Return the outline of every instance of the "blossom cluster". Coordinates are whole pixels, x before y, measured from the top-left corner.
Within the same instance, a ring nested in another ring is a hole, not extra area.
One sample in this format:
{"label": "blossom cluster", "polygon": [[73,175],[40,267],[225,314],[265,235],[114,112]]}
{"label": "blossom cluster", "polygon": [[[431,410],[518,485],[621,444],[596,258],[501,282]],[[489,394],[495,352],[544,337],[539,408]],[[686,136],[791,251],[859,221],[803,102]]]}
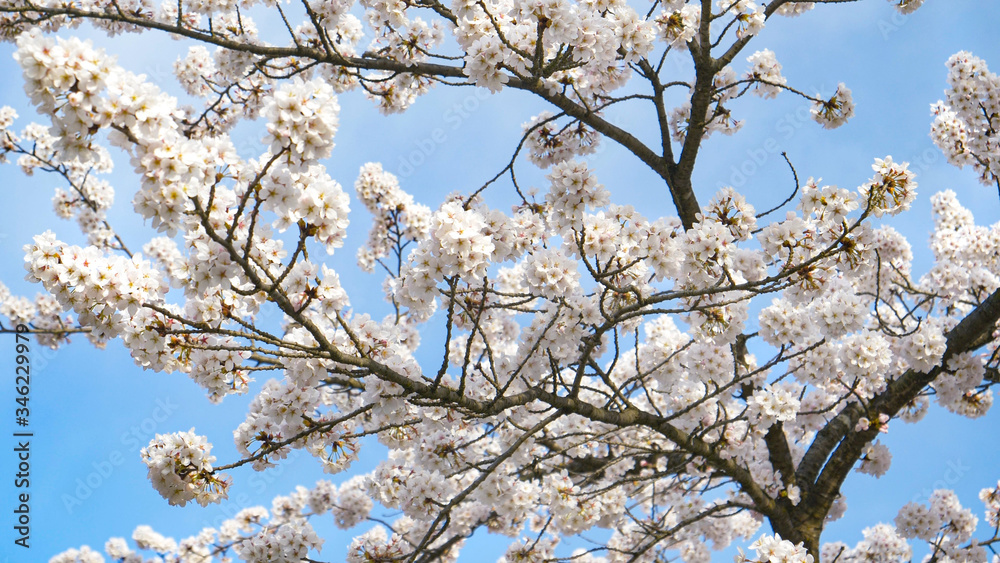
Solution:
{"label": "blossom cluster", "polygon": [[[244,508],[215,528],[206,528],[196,535],[179,540],[162,535],[149,526],[138,526],[131,535],[131,543],[122,537],[111,538],[104,546],[104,552],[113,561],[138,561],[161,560],[206,563],[218,556],[230,561],[228,554],[235,554],[240,560],[255,563],[279,562],[296,563],[322,549],[324,541],[318,537],[311,524],[314,519],[333,514],[337,521],[354,524],[365,519],[371,506],[370,501],[354,504],[361,489],[356,479],[343,483],[340,488],[328,481],[318,481],[314,488],[299,487],[291,495],[275,497],[270,511],[261,506]],[[104,563],[104,556],[87,546],[76,549],[69,549],[51,558],[55,563]]]}
{"label": "blossom cluster", "polygon": [[977,520],[970,510],[963,508],[954,492],[949,490],[936,490],[928,500],[928,505],[912,502],[905,505],[894,520],[901,535],[908,538],[917,538],[927,541],[934,539],[939,534],[946,532],[948,543],[957,544],[968,541],[976,528]]}
{"label": "blossom cluster", "polygon": [[954,55],[947,61],[949,89],[945,92],[946,98],[930,107],[935,117],[931,129],[931,137],[947,158],[949,162],[960,167],[971,166],[984,184],[992,185],[998,176],[1000,164],[1000,146],[994,135],[988,133],[998,126],[995,122],[1000,108],[996,95],[1000,89],[1000,77],[990,71],[985,61],[964,50]]}
{"label": "blossom cluster", "polygon": [[40,282],[61,307],[75,312],[82,323],[92,326],[96,335],[104,337],[117,336],[146,303],[160,302],[166,290],[159,274],[149,262],[138,257],[128,258],[117,255],[107,255],[94,246],[84,248],[60,242],[50,230],[33,238],[35,243],[25,246],[28,280]]}
{"label": "blossom cluster", "polygon": [[782,91],[782,86],[786,85],[787,81],[781,74],[781,65],[777,61],[773,51],[767,49],[757,52],[746,59],[751,64],[751,68],[747,71],[747,79],[755,83],[754,93],[765,98],[772,98]]}
{"label": "blossom cluster", "polygon": [[844,83],[840,83],[832,97],[816,101],[810,111],[813,119],[828,129],[833,129],[843,125],[855,114],[855,107],[851,90]]}
{"label": "blossom cluster", "polygon": [[531,118],[531,122],[521,125],[527,135],[525,141],[529,150],[529,157],[532,163],[543,168],[569,160],[575,157],[583,156],[594,153],[598,149],[600,137],[595,130],[589,128],[581,122],[561,126],[550,112],[543,112]]}
{"label": "blossom cluster", "polygon": [[354,188],[360,201],[373,216],[373,223],[366,244],[358,249],[358,265],[364,270],[370,272],[374,270],[375,264],[396,249],[400,251],[410,242],[424,239],[430,230],[431,210],[426,206],[415,202],[412,196],[400,188],[398,180],[394,175],[383,170],[381,164],[369,163],[362,166]]}
{"label": "blossom cluster", "polygon": [[863,530],[863,539],[852,548],[842,542],[834,542],[823,544],[820,557],[821,561],[832,561],[839,558],[849,561],[901,561],[910,560],[914,552],[904,537],[900,535],[895,527],[889,524],[881,523]]}
{"label": "blossom cluster", "polygon": [[749,547],[756,552],[757,559],[752,559],[743,554],[742,549],[735,559],[736,563],[753,563],[757,562],[780,563],[813,563],[814,557],[806,551],[801,543],[796,545],[789,541],[781,538],[777,533],[772,536],[763,535]]}
{"label": "blossom cluster", "polygon": [[196,435],[193,428],[190,432],[180,432],[167,435],[157,435],[141,453],[143,462],[147,465],[150,480],[155,488],[170,504],[183,506],[192,499],[202,506],[219,502],[227,497],[228,481],[225,475],[216,475],[212,467],[215,457],[210,454],[212,447],[203,436]]}
{"label": "blossom cluster", "polygon": [[320,80],[304,81],[297,78],[279,87],[264,104],[262,114],[268,121],[268,135],[264,138],[275,155],[287,150],[289,155],[289,160],[295,162],[309,161],[328,157],[333,147],[332,140],[336,133],[339,124],[338,117],[340,108],[330,85]]}

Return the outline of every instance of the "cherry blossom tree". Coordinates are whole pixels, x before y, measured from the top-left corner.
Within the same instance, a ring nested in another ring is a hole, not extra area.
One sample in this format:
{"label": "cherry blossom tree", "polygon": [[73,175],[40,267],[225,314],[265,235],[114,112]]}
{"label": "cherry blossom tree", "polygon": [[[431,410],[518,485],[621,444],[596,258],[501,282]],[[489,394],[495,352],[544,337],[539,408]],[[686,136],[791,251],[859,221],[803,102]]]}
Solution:
{"label": "cherry blossom tree", "polygon": [[[58,216],[76,220],[89,245],[72,246],[47,230],[25,247],[27,276],[45,290],[33,301],[0,288],[4,331],[23,325],[47,346],[62,346],[78,333],[97,346],[119,338],[140,367],[187,374],[216,403],[231,395],[254,394],[247,417],[232,433],[241,459],[217,461],[207,436],[189,430],[156,436],[141,453],[152,485],[171,505],[219,503],[242,473],[268,470],[296,449],[306,450],[330,475],[345,472],[374,438],[390,451],[373,472],[316,484],[177,542],[141,525],[131,539],[110,539],[103,550],[111,561],[138,562],[151,553],[172,561],[455,561],[472,533],[509,536],[504,562],[710,561],[712,551],[736,544],[742,561],[904,561],[912,557],[911,541],[925,542],[934,561],[999,561],[1000,485],[983,488],[984,521],[947,489],[902,507],[895,521],[868,528],[854,547],[822,537],[823,528],[847,509],[840,489],[852,471],[880,476],[892,458],[878,438],[891,424],[918,423],[933,402],[964,417],[980,417],[991,407],[1000,363],[1000,227],[980,227],[951,191],[934,194],[933,268],[922,276],[911,273],[912,245],[879,218],[906,212],[916,196],[917,182],[907,163],[874,154],[871,179],[853,190],[800,178],[791,161],[787,200],[760,212],[732,187],[701,203],[691,180],[701,147],[712,134],[734,135],[743,122],[729,107],[747,94],[769,99],[784,91],[804,99],[818,127],[837,128],[855,114],[849,87],[813,93],[791,86],[772,50],[749,48],[772,20],[852,0],[654,0],[453,0],[270,1],[0,0],[0,39],[15,43],[27,94],[48,123],[23,125],[12,108],[0,109],[0,159],[62,177],[52,201]],[[507,165],[488,181],[423,204],[377,162],[362,166],[350,195],[322,164],[333,152],[342,92],[358,89],[385,114],[403,112],[431,90],[455,85],[532,94],[550,108],[528,121]],[[935,105],[931,135],[950,163],[974,169],[984,185],[1000,188],[1000,78],[970,52],[950,58],[947,97]],[[189,43],[174,69],[189,106],[70,31],[86,23],[108,34],[166,33]],[[654,220],[615,202],[586,159],[602,143],[618,144],[659,177],[677,212]],[[369,239],[357,253],[357,266],[380,277],[392,314],[373,319],[323,258],[342,249],[352,202],[373,217]],[[110,222],[112,149],[128,156],[139,180],[131,205],[160,236],[127,241]],[[658,124],[659,142],[652,146],[606,117],[610,107],[631,106]],[[311,523],[331,516],[339,528],[367,527],[344,552],[325,550]],[[267,148],[250,159],[238,154],[231,133],[243,122],[259,125]],[[445,333],[439,363],[417,362],[421,331]],[[547,172],[544,195],[521,189],[515,169],[531,165]],[[557,544],[597,528],[602,544],[566,553]],[[106,560],[84,546],[55,556],[53,563]],[[508,194],[511,212],[487,207],[484,192]],[[370,528],[376,503],[398,516]],[[258,31],[261,18],[283,22],[280,35]],[[923,0],[890,0],[902,14],[917,10]],[[690,75],[678,75],[673,59],[694,66]],[[277,331],[259,318],[278,312]]]}

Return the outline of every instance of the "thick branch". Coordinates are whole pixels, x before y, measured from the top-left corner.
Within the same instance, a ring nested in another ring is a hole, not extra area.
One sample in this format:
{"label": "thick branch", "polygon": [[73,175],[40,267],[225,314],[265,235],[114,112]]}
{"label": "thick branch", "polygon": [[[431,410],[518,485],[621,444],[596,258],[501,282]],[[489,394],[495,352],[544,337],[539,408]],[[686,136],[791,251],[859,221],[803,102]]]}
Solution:
{"label": "thick branch", "polygon": [[[860,432],[853,431],[859,418],[866,413],[859,407],[845,410],[846,417],[839,416],[820,432],[815,443],[805,455],[811,465],[807,468],[800,467],[800,471],[807,476],[813,471],[817,460],[832,442],[837,442],[836,448],[815,482],[808,491],[810,502],[800,505],[810,520],[821,522],[838,494],[847,475],[860,457],[866,445],[877,436],[878,430],[875,426]],[[946,335],[947,346],[940,365],[926,372],[910,370],[888,385],[887,389],[871,401],[866,415],[870,417],[886,414],[892,418],[942,373],[949,360],[955,356],[978,348],[990,341],[997,322],[1000,317],[1000,290],[997,290],[971,312],[954,328]]]}

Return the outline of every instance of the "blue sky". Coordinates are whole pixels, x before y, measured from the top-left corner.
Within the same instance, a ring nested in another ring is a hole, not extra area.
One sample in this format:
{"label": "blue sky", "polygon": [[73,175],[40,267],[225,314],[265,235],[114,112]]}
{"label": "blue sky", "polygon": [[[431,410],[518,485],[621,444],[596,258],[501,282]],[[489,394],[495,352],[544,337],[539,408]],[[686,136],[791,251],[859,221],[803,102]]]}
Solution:
{"label": "blue sky", "polygon": [[[773,19],[753,46],[773,49],[791,86],[829,95],[841,80],[853,90],[858,115],[845,127],[828,132],[807,119],[808,103],[787,93],[769,101],[748,97],[733,108],[747,124],[736,137],[712,137],[703,148],[695,175],[696,191],[704,204],[720,186],[736,184],[759,210],[783,200],[792,189],[791,177],[778,152],[787,151],[801,178],[822,177],[824,181],[852,189],[870,177],[872,159],[889,155],[918,172],[919,196],[911,211],[891,220],[914,246],[916,273],[929,269],[930,193],[952,188],[983,225],[1000,220],[997,191],[978,184],[972,171],[951,168],[929,139],[929,105],[943,96],[948,56],[966,49],[1000,70],[1000,48],[994,32],[1000,5],[970,0],[930,0],[912,16],[898,16],[885,1],[871,0],[844,6],[824,6],[796,19]],[[81,339],[54,352],[32,347],[31,452],[32,547],[29,557],[11,547],[14,467],[9,437],[0,444],[0,500],[0,558],[9,553],[11,561],[42,561],[66,548],[87,544],[99,550],[110,536],[128,536],[139,523],[180,539],[254,504],[270,505],[271,498],[325,477],[304,452],[268,474],[237,471],[229,503],[207,507],[169,507],[149,485],[137,451],[156,433],[195,429],[212,440],[221,463],[237,459],[230,432],[244,419],[250,397],[233,397],[214,407],[183,374],[157,374],[137,368],[118,342],[99,352]],[[494,97],[473,89],[437,89],[404,114],[384,118],[357,93],[344,95],[337,146],[326,166],[350,194],[360,164],[380,160],[422,202],[435,207],[447,192],[474,190],[506,163],[524,122],[544,106],[514,90]],[[925,499],[934,488],[954,488],[963,502],[983,518],[977,492],[1000,477],[1000,412],[973,422],[935,408],[918,426],[895,422],[885,440],[893,452],[893,467],[881,480],[854,473],[845,484],[848,514],[825,531],[824,540],[858,541],[864,527],[892,519],[905,502]],[[45,176],[24,177],[14,165],[0,166],[0,186],[7,211],[0,228],[0,278],[16,293],[32,295],[39,289],[23,281],[23,244],[49,227],[65,240],[81,242],[75,225],[55,219],[49,200],[59,179]],[[589,160],[617,203],[631,203],[649,218],[674,213],[664,186],[640,162],[613,145]],[[181,44],[158,34],[98,40],[127,68],[164,82]],[[372,309],[376,318],[386,311],[380,297],[367,292],[382,280],[355,271],[353,250],[365,240],[368,223],[360,204],[352,200],[354,211],[346,247],[331,259],[358,310]],[[136,182],[123,158],[118,170],[110,177],[118,192],[110,221],[135,248],[155,235],[130,208]],[[31,119],[11,45],[0,45],[0,105],[13,105],[22,115],[18,128]],[[649,107],[634,105],[616,109],[610,117],[645,139],[655,139]],[[340,561],[350,537],[325,521],[316,527],[327,541],[321,560]],[[461,561],[493,561],[501,554],[500,539],[474,539]],[[0,386],[1,429],[13,429],[12,383]],[[243,151],[259,150],[260,125],[241,129]],[[518,173],[526,184],[543,187],[542,174],[523,162]],[[361,472],[375,466],[381,450],[369,448],[356,465]],[[491,202],[510,204],[510,190],[494,186],[487,195]],[[426,335],[426,360],[435,364],[436,336]],[[13,340],[2,340],[0,356],[11,367]],[[734,66],[739,73],[746,67],[742,56]]]}

